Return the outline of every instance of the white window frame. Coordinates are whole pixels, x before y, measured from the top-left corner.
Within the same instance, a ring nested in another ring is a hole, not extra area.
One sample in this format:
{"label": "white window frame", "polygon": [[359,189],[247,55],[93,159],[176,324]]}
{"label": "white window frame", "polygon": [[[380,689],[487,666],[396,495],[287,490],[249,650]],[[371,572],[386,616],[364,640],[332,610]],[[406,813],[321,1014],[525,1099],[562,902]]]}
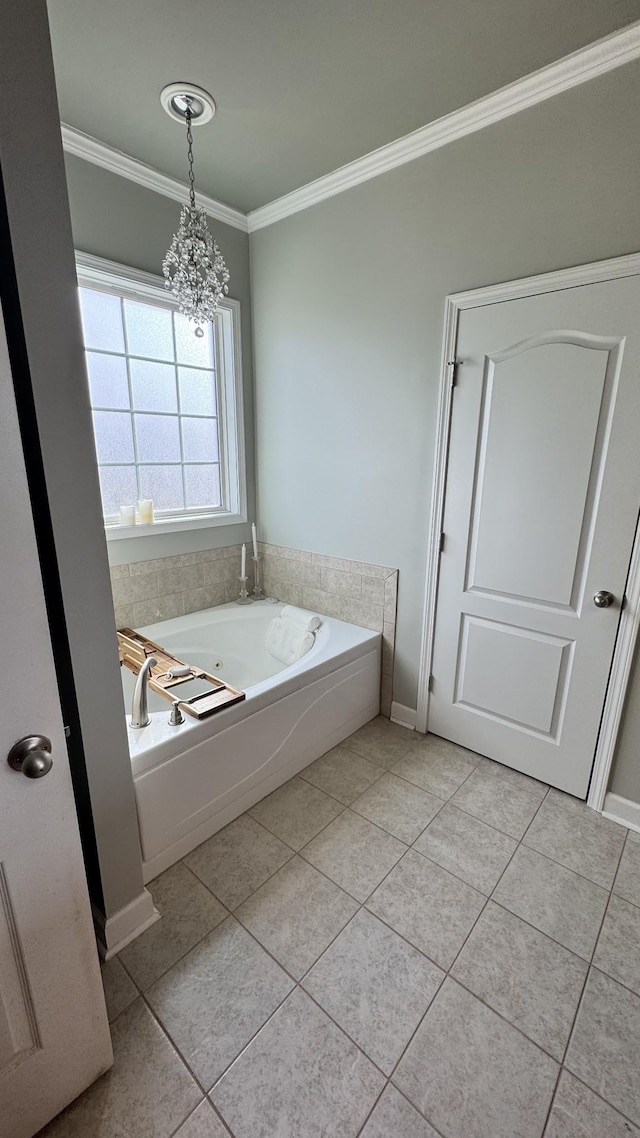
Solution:
{"label": "white window frame", "polygon": [[[220,435],[221,481],[223,505],[215,510],[184,511],[174,516],[162,516],[152,524],[123,525],[105,519],[105,532],[108,540],[126,539],[207,527],[247,522],[247,510],[240,302],[224,297],[219,305],[218,333],[215,338],[216,366],[219,377],[220,401],[219,416],[221,428]],[[78,286],[95,289],[177,310],[177,306],[160,277],[91,255],[75,251]]]}

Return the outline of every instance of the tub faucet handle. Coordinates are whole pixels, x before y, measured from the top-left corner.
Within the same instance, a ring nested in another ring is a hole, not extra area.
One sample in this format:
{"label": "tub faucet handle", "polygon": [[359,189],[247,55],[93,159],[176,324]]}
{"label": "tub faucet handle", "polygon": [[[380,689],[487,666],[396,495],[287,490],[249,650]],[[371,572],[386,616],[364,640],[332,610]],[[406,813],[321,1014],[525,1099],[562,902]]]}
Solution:
{"label": "tub faucet handle", "polygon": [[181,711],[178,700],[175,700],[172,705],[169,720],[169,725],[174,726],[182,724],[184,721],[184,717]]}

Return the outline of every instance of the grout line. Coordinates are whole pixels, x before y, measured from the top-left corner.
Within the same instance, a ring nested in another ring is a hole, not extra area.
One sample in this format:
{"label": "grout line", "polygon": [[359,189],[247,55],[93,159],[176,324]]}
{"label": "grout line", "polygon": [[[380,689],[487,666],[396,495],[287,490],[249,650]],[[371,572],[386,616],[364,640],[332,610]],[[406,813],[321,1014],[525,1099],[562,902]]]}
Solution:
{"label": "grout line", "polygon": [[163,1023],[148,1001],[143,993],[140,994],[140,999],[155,1022],[158,1026],[165,1037],[168,1041],[202,1093],[204,1098],[208,1095],[201,1081],[195,1073],[181,1050],[177,1045],[171,1033]]}
{"label": "grout line", "polygon": [[[484,819],[473,813],[468,809],[453,800],[457,791],[456,791],[448,801],[457,809],[468,816],[491,827],[491,828],[504,835],[521,844],[522,840],[522,837],[518,837],[508,831],[488,822]],[[546,798],[548,791],[545,791],[545,793],[540,801],[535,807],[534,818],[540,807]],[[470,772],[469,779],[474,772]]]}
{"label": "grout line", "polygon": [[235,1138],[231,1131],[222,1117],[211,1102],[207,1095],[200,1101],[183,1122],[181,1122],[176,1130],[168,1138],[177,1138],[183,1126],[190,1122],[195,1114],[203,1104],[207,1104],[210,1110],[213,1111],[216,1121],[220,1123],[224,1130],[231,1138]]}
{"label": "grout line", "polygon": [[213,1085],[205,1095],[209,1098],[218,1084],[225,1076],[251,1045],[257,1037],[267,1026],[276,1015],[282,1008],[285,1003],[296,990],[297,984],[284,997],[273,1011],[269,1015],[262,1025],[257,1029],[235,1057],[230,1061],[221,1074],[217,1076]]}
{"label": "grout line", "polygon": [[[354,1040],[345,1027],[341,1025],[313,995],[300,985],[298,985],[301,991],[307,998],[311,1000],[314,1004],[354,1046],[360,1054],[363,1054],[385,1081],[385,1087],[390,1078],[374,1059]],[[380,1093],[382,1094],[384,1087]]]}
{"label": "grout line", "polygon": [[[326,794],[333,799],[341,804],[344,808],[353,807],[353,803],[370,789],[377,784],[384,775],[386,773],[383,768],[376,767],[379,772],[370,784],[366,787],[364,791],[360,792],[348,803],[344,803],[344,801],[329,791],[313,782],[307,777],[305,777],[305,772],[311,768],[307,767],[302,770],[297,776],[310,785]],[[349,752],[355,756],[357,752]],[[363,756],[357,755],[358,758],[364,758]],[[337,744],[336,746],[343,746],[343,744]],[[313,762],[310,766],[314,765]]]}
{"label": "grout line", "polygon": [[141,995],[145,995],[157,983],[161,980],[176,966],[180,963],[209,936],[225,922],[232,913],[225,909],[225,913],[219,920],[185,949],[183,953],[174,959],[170,965],[166,968],[148,984],[143,988],[135,978],[129,968],[122,961],[120,961]]}
{"label": "grout line", "polygon": [[[457,872],[443,865],[430,855],[416,848],[415,843],[409,848],[426,861],[435,866],[441,871],[448,874],[455,879],[484,898],[488,901],[492,893],[488,893],[474,885],[464,878]],[[514,856],[511,853],[509,860]]]}
{"label": "grout line", "polygon": [[[611,888],[602,918],[600,922],[597,935],[594,942],[594,946],[588,962],[588,966],[581,992],[576,1008],[567,1039],[562,1061],[563,1067],[567,1057],[572,1040],[575,1033],[578,1017],[584,1002],[587,985],[593,966],[593,962],[599,941],[609,908],[612,892]],[[618,859],[613,879],[614,884],[622,857],[626,843],[626,839],[622,846]]]}
{"label": "grout line", "polygon": [[[290,852],[290,856],[261,882],[250,894],[235,905],[235,909],[236,909],[253,895],[264,884],[269,880],[282,868],[292,860],[292,858],[296,856],[296,851],[286,843],[282,842]],[[235,910],[224,904],[219,897],[203,879],[198,874],[195,869],[193,869],[184,862],[186,866],[193,874],[209,891],[219,903],[223,905],[231,915]],[[261,827],[271,837],[275,837],[275,835],[255,819],[252,816],[251,820]],[[218,833],[222,833],[226,827],[223,828],[211,837],[216,837]],[[189,851],[189,853],[185,855],[185,858],[189,856],[196,851]],[[239,818],[244,817],[247,812],[238,816]],[[233,822],[227,824],[232,826]],[[212,839],[207,839],[204,841],[209,841]],[[232,821],[236,821],[239,819],[235,819]],[[196,847],[197,849],[201,847]],[[163,872],[168,872],[167,870]]]}
{"label": "grout line", "polygon": [[541,1134],[543,1138],[547,1130],[555,1102],[558,1089],[563,1070],[564,1070],[562,1063],[559,1063],[555,1082],[547,1111],[542,1128]]}
{"label": "grout line", "polygon": [[636,1000],[640,1000],[640,993],[638,990],[631,988],[628,984],[607,972],[605,970],[602,966],[596,963],[592,963],[590,966],[590,970],[598,972],[606,978],[615,982],[620,987],[629,993],[630,996],[635,997]]}
{"label": "grout line", "polygon": [[[300,847],[297,849],[293,847],[281,837],[268,827],[266,823],[261,821],[249,812],[255,808],[251,807],[243,813],[247,814],[271,836],[275,837],[293,851],[294,854],[299,854],[300,850],[304,848],[329,826],[349,808],[345,805],[325,792],[320,790],[320,788],[314,787],[314,789],[319,791],[331,799],[332,802],[336,802],[341,806],[341,810],[330,819],[322,828]],[[286,786],[296,778],[300,778],[299,774],[295,774],[280,787],[277,787],[275,791],[269,792],[274,795],[279,790]],[[263,799],[254,805],[257,806],[262,802],[266,800],[271,795],[268,795]],[[307,782],[307,780],[303,780],[307,786],[313,786],[313,784]],[[243,815],[238,816],[242,817]]]}
{"label": "grout line", "polygon": [[[386,836],[393,838],[405,847],[405,851],[411,848],[411,844],[399,838],[381,825],[362,815],[353,809],[353,804],[345,807],[331,822],[335,821],[345,813],[348,812],[369,823]],[[323,832],[329,827],[325,826],[322,831],[320,831],[303,846],[301,850],[307,848]]]}
{"label": "grout line", "polygon": [[[425,1115],[411,1101],[404,1092],[394,1082],[393,1084],[390,1078],[388,1085],[392,1087],[409,1105],[414,1110],[418,1113],[419,1118],[423,1118],[426,1119],[430,1127],[439,1138],[446,1138],[443,1132],[436,1127],[432,1121],[427,1119]],[[400,1134],[393,1138],[404,1138]]]}
{"label": "grout line", "polygon": [[180,1130],[186,1123],[190,1121],[197,1110],[201,1107],[203,1103],[207,1101],[206,1097],[200,1100],[200,1101],[187,1116],[170,1135],[169,1138],[174,1138],[178,1134]]}
{"label": "grout line", "polygon": [[584,881],[588,882],[591,886],[602,891],[607,894],[612,893],[612,887],[606,887],[597,882],[563,863],[558,861],[547,854],[539,850],[525,844],[519,840],[518,845],[523,847],[524,849],[541,857],[567,872],[572,874]]}
{"label": "grout line", "polygon": [[362,1135],[371,1117],[381,1100],[389,1085],[389,1081],[388,1077],[385,1077],[385,1083],[374,1101],[355,1137],[358,1138]]}
{"label": "grout line", "polygon": [[591,1087],[579,1076],[575,1074],[566,1067],[562,1066],[560,1074],[564,1072],[571,1078],[577,1081],[611,1110],[618,1113],[622,1119],[629,1123],[637,1132],[637,1125],[630,1116],[626,1115],[620,1108],[607,1101],[603,1096]]}
{"label": "grout line", "polygon": [[589,960],[564,944],[548,933],[539,928],[530,921],[509,909],[504,904],[493,897],[487,899],[498,908],[512,917],[526,925],[540,936],[548,940],[578,961],[587,966],[587,972],[589,967]]}

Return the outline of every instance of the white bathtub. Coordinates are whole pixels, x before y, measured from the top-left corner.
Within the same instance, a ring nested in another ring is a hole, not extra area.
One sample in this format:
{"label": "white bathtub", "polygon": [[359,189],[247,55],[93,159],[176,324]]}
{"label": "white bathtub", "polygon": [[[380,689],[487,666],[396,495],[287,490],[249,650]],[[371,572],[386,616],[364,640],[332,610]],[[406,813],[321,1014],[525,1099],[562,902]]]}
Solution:
{"label": "white bathtub", "polygon": [[264,647],[267,626],[283,607],[260,602],[245,607],[229,604],[145,627],[139,630],[187,662],[205,668],[246,692],[246,700],[200,721],[186,715],[183,725],[169,727],[169,702],[149,692],[150,726],[135,730],[129,726],[134,675],[122,667],[124,697],[142,847],[145,882],[150,880],[267,794],[379,713],[381,635],[325,616],[313,647],[302,660],[288,668],[271,657]]}

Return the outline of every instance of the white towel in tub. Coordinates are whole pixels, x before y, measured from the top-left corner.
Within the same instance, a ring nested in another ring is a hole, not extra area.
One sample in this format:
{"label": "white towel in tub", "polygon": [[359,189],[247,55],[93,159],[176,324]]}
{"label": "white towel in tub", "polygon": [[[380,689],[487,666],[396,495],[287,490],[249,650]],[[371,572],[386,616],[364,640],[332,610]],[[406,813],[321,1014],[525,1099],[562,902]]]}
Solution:
{"label": "white towel in tub", "polygon": [[321,620],[316,614],[295,606],[289,605],[285,605],[282,610],[280,616],[304,631],[314,632],[321,626]]}
{"label": "white towel in tub", "polygon": [[290,665],[298,661],[313,647],[315,638],[313,633],[297,627],[289,621],[276,616],[269,624],[266,636],[265,647],[271,655],[285,664]]}

